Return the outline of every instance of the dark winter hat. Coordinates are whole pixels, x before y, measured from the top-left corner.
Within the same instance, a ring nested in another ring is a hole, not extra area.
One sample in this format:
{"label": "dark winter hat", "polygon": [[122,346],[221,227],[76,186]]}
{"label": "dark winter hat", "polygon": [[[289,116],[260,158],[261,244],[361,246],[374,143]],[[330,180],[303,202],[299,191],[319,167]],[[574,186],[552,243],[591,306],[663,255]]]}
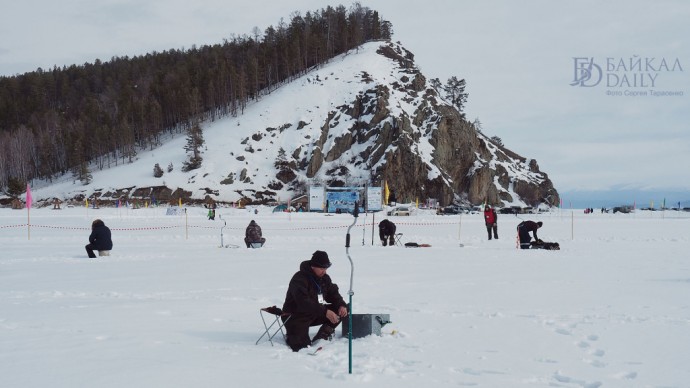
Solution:
{"label": "dark winter hat", "polygon": [[314,267],[323,268],[328,268],[330,267],[332,263],[330,261],[326,252],[318,250],[314,252],[310,261],[310,266]]}
{"label": "dark winter hat", "polygon": [[539,221],[538,223],[537,221],[537,224],[540,228],[543,224],[543,222]]}

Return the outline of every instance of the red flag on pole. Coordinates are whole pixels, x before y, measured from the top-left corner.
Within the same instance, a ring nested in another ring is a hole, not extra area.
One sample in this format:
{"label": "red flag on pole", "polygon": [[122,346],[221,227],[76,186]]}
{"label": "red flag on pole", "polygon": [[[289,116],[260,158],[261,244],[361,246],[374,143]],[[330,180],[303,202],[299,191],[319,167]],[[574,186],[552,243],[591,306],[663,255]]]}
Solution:
{"label": "red flag on pole", "polygon": [[27,183],[26,197],[27,217],[27,230],[28,238],[30,241],[30,210],[32,203],[32,198],[31,191],[29,183]]}
{"label": "red flag on pole", "polygon": [[31,208],[32,202],[32,198],[30,186],[27,182],[26,199],[26,206],[27,208]]}

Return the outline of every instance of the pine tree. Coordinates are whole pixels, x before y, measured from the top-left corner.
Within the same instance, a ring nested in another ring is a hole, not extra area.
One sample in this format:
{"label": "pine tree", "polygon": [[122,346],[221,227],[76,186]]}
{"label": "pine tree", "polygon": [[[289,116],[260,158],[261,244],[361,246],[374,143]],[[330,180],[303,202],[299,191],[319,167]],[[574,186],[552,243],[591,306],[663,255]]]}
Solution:
{"label": "pine tree", "polygon": [[26,183],[17,178],[13,177],[9,177],[6,192],[8,196],[15,198],[25,192],[26,188]]}
{"label": "pine tree", "polygon": [[452,76],[447,82],[443,89],[445,93],[445,98],[451,102],[451,103],[458,111],[463,117],[465,116],[463,112],[465,103],[468,97],[468,93],[465,92],[466,82],[463,78],[459,80],[456,76]]}
{"label": "pine tree", "polygon": [[203,158],[201,156],[201,148],[204,143],[203,134],[199,125],[195,123],[188,131],[187,138],[187,142],[184,148],[189,155],[189,159],[183,165],[182,171],[186,172],[200,168]]}
{"label": "pine tree", "polygon": [[75,166],[72,170],[72,174],[75,179],[80,181],[84,185],[90,184],[93,179],[91,172],[86,161],[84,161]]}
{"label": "pine tree", "polygon": [[155,163],[153,171],[154,177],[158,178],[162,177],[164,172],[158,163]]}
{"label": "pine tree", "polygon": [[490,139],[491,141],[497,145],[502,147],[503,146],[502,139],[500,137],[496,136],[492,136]]}
{"label": "pine tree", "polygon": [[433,88],[439,93],[444,90],[441,82],[438,78],[433,78],[429,80],[429,82],[432,88]]}

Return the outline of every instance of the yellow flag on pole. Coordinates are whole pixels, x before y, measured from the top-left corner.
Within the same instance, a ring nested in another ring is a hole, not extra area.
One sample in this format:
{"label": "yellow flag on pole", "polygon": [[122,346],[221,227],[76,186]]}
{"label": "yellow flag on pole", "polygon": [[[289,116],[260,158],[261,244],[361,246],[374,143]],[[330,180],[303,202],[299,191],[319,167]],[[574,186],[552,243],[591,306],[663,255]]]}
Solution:
{"label": "yellow flag on pole", "polygon": [[85,201],[85,206],[87,209],[89,204],[88,203],[88,197]]}
{"label": "yellow flag on pole", "polygon": [[388,181],[385,181],[384,186],[384,204],[387,205],[388,203],[390,193],[389,188],[387,182]]}

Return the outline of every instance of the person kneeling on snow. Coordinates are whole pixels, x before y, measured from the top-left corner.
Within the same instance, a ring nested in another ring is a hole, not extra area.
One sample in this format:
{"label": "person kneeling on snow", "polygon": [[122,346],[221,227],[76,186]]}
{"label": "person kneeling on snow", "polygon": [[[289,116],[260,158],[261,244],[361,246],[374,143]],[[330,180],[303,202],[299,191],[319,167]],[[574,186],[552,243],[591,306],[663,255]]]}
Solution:
{"label": "person kneeling on snow", "polygon": [[387,244],[393,247],[395,243],[394,238],[396,230],[396,225],[392,222],[387,219],[383,219],[379,224],[379,236],[381,240],[383,246],[387,246]]}
{"label": "person kneeling on snow", "polygon": [[532,232],[535,240],[540,241],[537,235],[537,230],[544,224],[540,221],[535,223],[535,222],[528,220],[520,223],[517,227],[518,237],[519,235],[520,247],[522,249],[530,249],[531,243],[530,245],[531,238],[529,233]]}
{"label": "person kneeling on snow", "polygon": [[93,250],[102,251],[108,251],[112,250],[113,244],[111,238],[111,230],[106,226],[102,220],[97,219],[92,222],[92,231],[89,237],[89,244],[85,246],[89,258],[97,258]]}
{"label": "person kneeling on snow", "polygon": [[[316,250],[310,260],[303,261],[300,265],[298,272],[294,274],[290,281],[282,311],[291,314],[289,318],[284,318],[287,342],[288,346],[295,352],[310,345],[316,340],[329,340],[342,319],[348,315],[347,305],[339,293],[338,286],[333,283],[326,270],[332,265],[326,252]],[[313,339],[309,339],[309,327],[322,325]]]}

